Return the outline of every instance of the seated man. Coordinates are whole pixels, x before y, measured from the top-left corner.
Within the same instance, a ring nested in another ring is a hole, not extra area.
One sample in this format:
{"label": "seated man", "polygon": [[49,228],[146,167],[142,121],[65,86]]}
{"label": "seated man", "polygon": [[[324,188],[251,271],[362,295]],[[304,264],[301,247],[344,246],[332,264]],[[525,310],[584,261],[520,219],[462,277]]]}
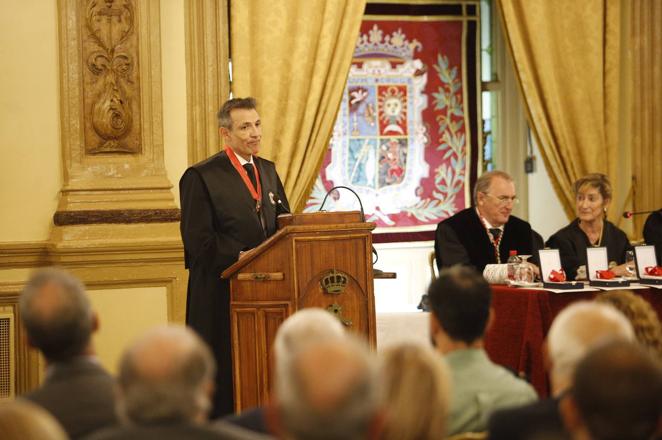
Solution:
{"label": "seated man", "polygon": [[27,332],[29,344],[40,351],[46,360],[46,373],[44,382],[41,387],[23,397],[47,409],[64,428],[71,438],[80,438],[100,428],[116,423],[113,388],[115,381],[99,363],[91,340],[92,333],[98,329],[98,318],[92,308],[81,281],[61,270],[50,268],[37,271],[29,280],[21,295],[19,305],[20,315]]}
{"label": "seated man", "polygon": [[[274,366],[276,373],[280,369],[286,368],[285,364],[293,355],[297,351],[309,345],[342,338],[346,336],[345,330],[339,319],[325,310],[318,308],[305,308],[289,316],[279,327],[272,348],[275,360]],[[274,429],[273,407],[259,407],[243,411],[239,414],[228,416],[222,420],[253,431],[268,434]]]}
{"label": "seated man", "polygon": [[465,432],[486,430],[488,418],[494,410],[528,403],[537,399],[534,389],[526,382],[516,377],[506,369],[491,362],[484,350],[483,340],[485,331],[492,314],[491,307],[491,289],[485,280],[471,268],[459,266],[441,270],[440,277],[429,286],[428,297],[431,309],[430,323],[431,338],[437,350],[444,355],[451,371],[451,405],[449,414],[448,435],[452,435]]}
{"label": "seated man", "polygon": [[120,361],[118,381],[116,409],[123,425],[102,430],[91,436],[89,440],[174,439],[235,439],[239,440],[259,439],[265,437],[226,423],[217,423],[211,426],[207,423],[207,415],[211,408],[211,399],[213,392],[216,365],[211,351],[193,331],[185,327],[168,326],[154,329],[142,336],[125,351]]}
{"label": "seated man", "polygon": [[573,386],[572,378],[577,365],[589,350],[598,344],[610,339],[634,340],[634,332],[626,317],[618,311],[608,305],[585,301],[570,304],[554,320],[548,333],[547,340],[550,367],[550,379],[553,397],[519,407],[495,412],[489,422],[489,440],[523,440],[533,438],[552,438],[561,440],[570,438],[563,426],[558,408],[560,400]]}
{"label": "seated man", "polygon": [[590,352],[578,365],[573,378],[574,385],[569,396],[561,401],[561,410],[564,423],[574,439],[608,440],[613,439],[646,440],[660,437],[662,424],[662,369],[657,361],[637,345],[623,341],[613,341]]}
{"label": "seated man", "polygon": [[492,171],[483,174],[479,177],[474,188],[473,199],[475,206],[466,209],[439,223],[435,238],[435,253],[438,270],[458,264],[471,265],[482,273],[487,264],[506,264],[510,251],[516,251],[520,255],[532,255],[536,258],[540,240],[532,230],[529,223],[511,215],[513,207],[518,201],[513,180],[507,173],[500,171]]}
{"label": "seated man", "polygon": [[306,344],[288,353],[290,357],[286,359],[279,359],[276,373],[275,394],[277,416],[284,432],[277,437],[295,440],[318,439],[377,439],[379,434],[378,430],[381,419],[381,403],[375,359],[365,346],[351,337],[324,340],[318,343]]}
{"label": "seated man", "polygon": [[662,208],[650,214],[646,220],[643,231],[643,236],[646,244],[655,246],[656,252],[657,264],[662,266]]}

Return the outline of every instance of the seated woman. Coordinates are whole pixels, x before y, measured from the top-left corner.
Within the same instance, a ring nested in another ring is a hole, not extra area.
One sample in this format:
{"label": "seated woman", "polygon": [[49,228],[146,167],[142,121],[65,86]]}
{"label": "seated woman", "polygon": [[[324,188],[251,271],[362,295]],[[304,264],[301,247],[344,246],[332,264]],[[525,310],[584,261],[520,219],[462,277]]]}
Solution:
{"label": "seated woman", "polygon": [[595,173],[584,176],[575,182],[574,187],[577,218],[568,225],[555,233],[547,241],[546,246],[559,250],[562,266],[569,280],[586,279],[586,249],[591,246],[607,248],[608,259],[611,270],[618,276],[624,276],[628,274],[625,263],[626,252],[632,248],[625,233],[605,218],[607,207],[611,201],[612,191],[610,182],[604,174]]}

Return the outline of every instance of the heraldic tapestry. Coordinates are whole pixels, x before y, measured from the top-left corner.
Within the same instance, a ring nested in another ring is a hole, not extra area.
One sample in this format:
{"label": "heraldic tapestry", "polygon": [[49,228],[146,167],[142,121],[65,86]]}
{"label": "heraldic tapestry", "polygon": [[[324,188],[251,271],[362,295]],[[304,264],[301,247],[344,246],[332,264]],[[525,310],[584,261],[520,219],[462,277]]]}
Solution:
{"label": "heraldic tapestry", "polygon": [[[478,151],[477,97],[477,11],[469,18],[465,8],[460,5],[461,16],[399,16],[366,15],[362,25],[351,68],[327,153],[305,211],[318,211],[328,190],[339,185],[350,187],[359,195],[363,203],[367,221],[377,222],[377,232],[427,232],[425,239],[431,239],[437,223],[470,205],[469,187],[471,151]],[[343,189],[333,192],[323,205],[325,210],[346,210],[357,209],[356,197]],[[471,67],[467,62],[467,52],[471,52]],[[472,39],[466,38],[472,30]]]}

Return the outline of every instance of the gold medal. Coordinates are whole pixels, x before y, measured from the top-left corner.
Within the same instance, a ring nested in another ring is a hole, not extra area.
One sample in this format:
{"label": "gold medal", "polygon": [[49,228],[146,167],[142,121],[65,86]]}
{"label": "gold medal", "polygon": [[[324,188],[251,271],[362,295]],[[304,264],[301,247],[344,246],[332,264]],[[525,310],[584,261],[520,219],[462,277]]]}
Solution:
{"label": "gold medal", "polygon": [[261,200],[257,200],[256,203],[256,212],[259,212],[261,208]]}

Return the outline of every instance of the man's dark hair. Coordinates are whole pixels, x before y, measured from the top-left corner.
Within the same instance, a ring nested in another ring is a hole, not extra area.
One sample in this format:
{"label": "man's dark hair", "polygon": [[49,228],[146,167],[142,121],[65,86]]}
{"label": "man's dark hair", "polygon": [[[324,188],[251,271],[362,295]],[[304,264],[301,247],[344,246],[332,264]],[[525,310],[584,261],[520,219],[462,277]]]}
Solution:
{"label": "man's dark hair", "polygon": [[428,290],[428,300],[433,314],[445,332],[453,339],[469,344],[482,337],[489,317],[491,298],[490,286],[483,277],[471,267],[457,265],[441,271],[438,278],[432,282]]}
{"label": "man's dark hair", "polygon": [[662,370],[660,364],[639,346],[633,343],[620,340],[606,344],[590,352],[578,365],[575,372],[572,394],[581,418],[594,440],[641,439],[651,439],[656,430],[662,413]]}
{"label": "man's dark hair", "polygon": [[31,276],[22,293],[19,302],[20,315],[28,334],[31,344],[42,352],[48,361],[65,361],[82,353],[89,343],[93,328],[93,312],[83,285],[78,279],[64,271],[53,268],[48,268],[37,271]]}
{"label": "man's dark hair", "polygon": [[217,115],[219,128],[220,127],[231,129],[232,127],[231,111],[237,109],[243,109],[248,110],[257,108],[257,103],[255,98],[251,97],[247,97],[245,98],[235,98],[227,100],[221,107]]}

